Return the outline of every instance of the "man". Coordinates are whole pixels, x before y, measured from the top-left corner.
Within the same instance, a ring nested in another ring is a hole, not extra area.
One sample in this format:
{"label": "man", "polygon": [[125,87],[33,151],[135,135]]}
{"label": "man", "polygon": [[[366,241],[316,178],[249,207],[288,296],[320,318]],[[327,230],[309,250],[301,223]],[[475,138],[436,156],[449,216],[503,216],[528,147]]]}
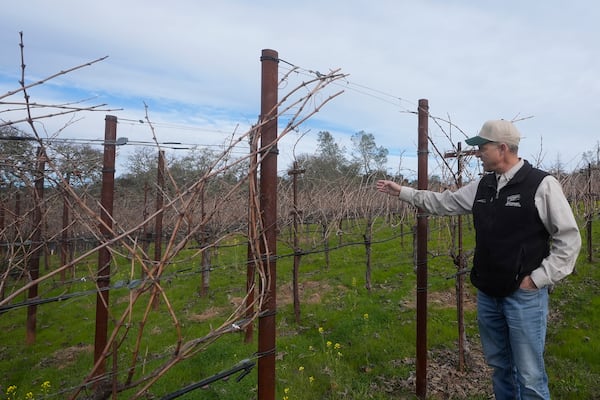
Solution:
{"label": "man", "polygon": [[478,135],[466,140],[467,145],[478,146],[477,157],[481,160],[486,175],[453,192],[447,191],[440,193],[403,187],[391,181],[383,180],[377,182],[377,190],[397,197],[436,215],[455,215],[472,213],[476,236],[475,252],[470,277],[473,284],[478,290],[477,299],[478,321],[483,350],[488,364],[493,368],[492,382],[496,399],[550,399],[547,376],[543,360],[548,310],[548,289],[572,272],[581,246],[581,239],[575,219],[558,181],[547,173],[535,168],[517,155],[521,135],[513,123],[503,120],[492,120],[484,123]]}

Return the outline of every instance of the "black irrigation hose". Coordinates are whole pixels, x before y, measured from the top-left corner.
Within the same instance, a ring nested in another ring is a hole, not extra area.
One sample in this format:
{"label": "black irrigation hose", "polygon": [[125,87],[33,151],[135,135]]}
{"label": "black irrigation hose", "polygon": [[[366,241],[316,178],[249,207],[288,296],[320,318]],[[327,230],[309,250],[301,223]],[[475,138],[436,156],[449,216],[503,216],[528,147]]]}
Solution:
{"label": "black irrigation hose", "polygon": [[194,390],[201,388],[219,380],[226,378],[240,371],[242,371],[236,380],[238,382],[251,372],[252,368],[256,365],[255,361],[248,359],[244,359],[230,369],[216,374],[210,377],[185,387],[179,390],[162,397],[161,400],[169,400],[174,399]]}

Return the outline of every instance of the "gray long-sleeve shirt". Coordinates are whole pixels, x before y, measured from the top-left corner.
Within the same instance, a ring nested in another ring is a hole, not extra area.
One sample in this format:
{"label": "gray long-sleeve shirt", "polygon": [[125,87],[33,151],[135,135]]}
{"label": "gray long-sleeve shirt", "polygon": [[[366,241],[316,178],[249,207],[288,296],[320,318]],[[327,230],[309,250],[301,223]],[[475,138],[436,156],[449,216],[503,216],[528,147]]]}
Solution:
{"label": "gray long-sleeve shirt", "polygon": [[[549,255],[543,260],[540,266],[531,273],[531,278],[538,288],[546,286],[552,286],[572,272],[581,247],[581,239],[578,227],[570,206],[565,197],[559,182],[552,176],[548,175],[541,182],[535,194],[534,200],[537,211],[541,220],[551,237],[551,246]],[[402,187],[398,198],[435,215],[459,215],[471,213],[479,181],[476,180],[453,192],[448,190],[440,193],[424,190],[418,190],[408,187]],[[498,175],[498,190],[502,189],[523,165],[522,160],[503,175]]]}

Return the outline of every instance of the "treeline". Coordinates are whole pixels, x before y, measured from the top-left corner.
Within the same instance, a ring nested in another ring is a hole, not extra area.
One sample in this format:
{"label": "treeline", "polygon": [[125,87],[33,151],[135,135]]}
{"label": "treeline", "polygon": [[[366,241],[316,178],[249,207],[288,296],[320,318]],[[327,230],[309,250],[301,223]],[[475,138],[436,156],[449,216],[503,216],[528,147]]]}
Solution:
{"label": "treeline", "polygon": [[[210,149],[197,147],[184,153],[166,155],[166,178],[159,188],[157,181],[159,151],[155,147],[139,146],[127,159],[126,170],[118,173],[115,182],[115,207],[114,218],[123,230],[140,225],[139,239],[152,238],[151,228],[143,223],[155,211],[157,193],[174,202],[164,210],[165,231],[173,230],[173,220],[181,211],[177,198],[196,182],[204,180],[196,190],[202,191],[195,204],[186,204],[188,229],[201,220],[197,215],[211,213],[212,217],[205,221],[204,231],[215,235],[226,232],[246,230],[250,176],[248,159],[238,162],[232,157]],[[37,175],[36,165],[41,147],[47,162],[44,173],[45,194],[43,200],[46,238],[57,238],[63,228],[60,222],[65,209],[71,207],[78,218],[69,224],[70,237],[85,236],[88,230],[83,227],[89,223],[76,209],[77,205],[64,189],[67,184],[89,208],[97,207],[102,173],[102,150],[87,144],[75,144],[54,140],[40,142],[11,127],[1,127],[0,132],[0,185],[2,241],[15,240],[15,234],[25,239],[31,228],[29,215],[37,200],[32,192]],[[300,154],[292,165],[287,166],[288,173],[280,175],[279,188],[281,224],[289,224],[293,209],[301,208],[302,219],[308,221],[330,221],[342,215],[360,218],[391,206],[382,196],[374,195],[373,185],[376,180],[385,177],[410,185],[415,183],[407,180],[399,173],[393,176],[386,173],[388,150],[376,144],[373,134],[361,131],[352,136],[352,149],[344,149],[328,131],[318,133],[317,152],[310,154]],[[600,181],[599,165],[592,150],[581,157],[587,167],[569,173],[562,171],[560,164],[549,170],[561,181],[565,192],[580,217],[584,218],[596,212]],[[456,172],[447,171],[443,176],[431,176],[430,189],[439,191],[456,187]],[[468,178],[477,176],[477,171],[473,167],[462,172]],[[222,194],[233,190],[226,205],[221,204]],[[292,204],[292,188],[296,191],[296,204]]]}

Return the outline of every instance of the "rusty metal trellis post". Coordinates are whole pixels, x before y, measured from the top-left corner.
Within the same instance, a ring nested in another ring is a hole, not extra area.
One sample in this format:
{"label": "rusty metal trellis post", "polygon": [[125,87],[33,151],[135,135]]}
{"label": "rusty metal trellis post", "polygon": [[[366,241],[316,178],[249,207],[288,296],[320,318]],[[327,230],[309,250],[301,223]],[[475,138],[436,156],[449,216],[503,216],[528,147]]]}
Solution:
{"label": "rusty metal trellis post", "polygon": [[[416,351],[416,394],[418,398],[425,399],[427,391],[427,280],[427,260],[428,218],[423,209],[419,208],[417,211],[417,258],[416,262],[417,272],[417,277],[416,300],[417,304]],[[418,103],[418,190],[426,190],[428,187],[428,126],[429,108],[427,99],[420,99]]]}
{"label": "rusty metal trellis post", "polygon": [[[108,315],[111,254],[106,243],[98,252],[98,270],[97,281],[96,320],[94,362],[96,366],[94,376],[98,377],[104,374],[106,370],[105,355],[105,348],[107,344],[108,328]],[[114,184],[116,149],[116,132],[117,120],[116,116],[106,115],[105,120],[105,135],[101,199],[101,207],[100,216],[101,220],[100,231],[105,241],[109,240],[111,235],[114,194]]]}
{"label": "rusty metal trellis post", "polygon": [[277,198],[277,148],[276,143],[277,135],[278,69],[278,52],[268,49],[263,49],[261,59],[262,66],[261,77],[261,104],[260,129],[261,147],[260,192],[260,208],[262,223],[261,260],[266,278],[267,287],[263,289],[266,296],[261,308],[259,316],[258,358],[258,400],[274,400],[275,396],[276,317],[276,288]]}
{"label": "rusty metal trellis post", "polygon": [[[42,246],[41,236],[42,228],[42,206],[44,191],[45,152],[43,147],[38,147],[37,158],[36,176],[34,184],[34,194],[33,198],[35,203],[33,215],[33,232],[31,238],[31,254],[28,264],[30,280],[34,282],[39,278],[39,270],[40,254]],[[26,344],[30,345],[35,343],[36,337],[37,311],[37,307],[34,303],[27,307],[26,338]],[[28,299],[33,300],[38,297],[38,284],[34,283],[30,288],[28,292]]]}

